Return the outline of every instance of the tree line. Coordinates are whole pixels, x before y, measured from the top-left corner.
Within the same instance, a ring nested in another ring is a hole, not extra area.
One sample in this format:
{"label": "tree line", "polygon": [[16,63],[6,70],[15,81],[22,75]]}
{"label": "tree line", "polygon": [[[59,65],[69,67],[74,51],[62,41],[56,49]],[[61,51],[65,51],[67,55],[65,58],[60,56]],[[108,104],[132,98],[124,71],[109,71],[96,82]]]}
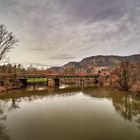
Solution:
{"label": "tree line", "polygon": [[[101,83],[109,81],[109,85],[112,86],[119,88],[123,90],[129,90],[129,88],[133,86],[133,88],[139,90],[140,92],[140,76],[139,78],[140,72],[140,64],[132,64],[125,60],[122,60],[122,62],[112,70],[110,72],[109,78],[106,79],[108,80],[102,80]],[[18,41],[19,42],[15,35],[14,36],[12,32],[9,32],[3,24],[0,24],[0,62],[1,62],[5,59],[7,55],[13,48],[17,46]],[[16,82],[16,76],[19,74],[40,74],[48,72],[48,70],[40,70],[36,68],[31,66],[25,69],[21,64],[16,65],[6,64],[7,65],[3,64],[5,65],[0,65],[0,74],[15,74],[14,79]],[[65,68],[63,72],[66,73],[74,73],[78,70],[76,68],[72,66],[72,67]],[[94,70],[94,66],[89,68],[85,71],[88,73],[92,73]],[[3,80],[2,78],[1,81]]]}

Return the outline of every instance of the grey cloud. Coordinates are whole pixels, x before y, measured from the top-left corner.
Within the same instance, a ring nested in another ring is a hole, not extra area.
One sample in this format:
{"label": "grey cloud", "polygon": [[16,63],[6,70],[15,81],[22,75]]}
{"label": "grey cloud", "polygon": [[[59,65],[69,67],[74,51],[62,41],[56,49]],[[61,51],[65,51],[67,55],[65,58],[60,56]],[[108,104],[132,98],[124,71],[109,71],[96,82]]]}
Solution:
{"label": "grey cloud", "polygon": [[121,17],[127,12],[130,10],[134,9],[140,5],[140,1],[138,0],[63,0],[63,4],[65,9],[67,10],[68,18],[70,18],[70,20],[75,20],[73,21],[79,22],[87,20],[89,22],[94,22],[103,20],[108,19],[118,20]]}
{"label": "grey cloud", "polygon": [[[55,63],[55,64],[60,62],[65,63],[74,59],[80,59],[86,56],[92,55],[105,54],[129,54],[139,52],[140,50],[139,46],[140,42],[140,28],[139,30],[140,22],[140,0],[0,0],[0,21],[16,34],[20,41],[21,47],[23,49],[15,49],[11,58],[15,61],[14,54],[19,54],[21,58],[21,61],[27,58],[26,54],[31,63],[35,61],[43,62],[47,60],[48,63]],[[71,54],[68,53],[71,51]]]}
{"label": "grey cloud", "polygon": [[66,4],[68,11],[68,15],[69,13],[72,19],[80,21],[87,19],[86,20],[90,21],[103,20],[109,17],[113,17],[114,19],[123,15],[125,11],[125,6],[124,8],[123,1],[125,0],[69,0],[64,2],[64,7]]}
{"label": "grey cloud", "polygon": [[56,59],[54,60],[61,59],[63,60],[64,58],[64,60],[67,59],[74,59],[76,57],[71,56],[68,54],[61,54],[51,57],[51,59]]}

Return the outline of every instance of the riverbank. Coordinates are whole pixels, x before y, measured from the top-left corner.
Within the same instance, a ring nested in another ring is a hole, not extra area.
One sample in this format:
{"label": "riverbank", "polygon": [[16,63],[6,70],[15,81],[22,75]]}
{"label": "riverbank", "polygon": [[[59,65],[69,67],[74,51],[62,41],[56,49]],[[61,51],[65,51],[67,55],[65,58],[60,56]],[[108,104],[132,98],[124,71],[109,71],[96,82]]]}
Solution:
{"label": "riverbank", "polygon": [[[9,79],[11,80],[5,80],[1,83],[0,88],[0,92],[2,92],[10,90],[19,89],[25,86],[26,85],[22,85],[24,84],[19,80],[15,80]],[[27,85],[42,84],[47,83],[48,79],[46,78],[28,78],[27,81]]]}
{"label": "riverbank", "polygon": [[[109,75],[108,77],[104,76],[101,76],[98,80],[98,82],[97,83],[93,85],[94,80],[93,82],[92,80],[88,81],[82,85],[82,87],[86,86],[87,87],[92,85],[94,88],[94,86],[107,88],[119,90],[117,91],[123,91],[123,89],[119,88],[118,83],[119,82],[113,79],[110,79]],[[0,86],[0,92],[8,91],[9,90],[20,89],[24,86],[20,80],[17,80],[13,82],[12,80],[5,80],[4,84]],[[47,87],[48,78],[28,78],[27,81],[27,85],[33,85],[35,84],[40,85],[45,84]],[[133,85],[131,81],[131,89],[129,85],[129,87],[127,91],[132,93],[133,94],[137,96],[140,96],[140,87],[138,85],[140,84],[139,81],[135,82],[135,84],[133,81]],[[69,80],[71,81],[65,79],[65,81],[63,80],[62,79],[60,83],[62,83],[66,84],[68,81],[68,83],[73,82],[75,84],[79,83],[79,81],[73,80],[75,81],[71,80],[73,81]]]}
{"label": "riverbank", "polygon": [[7,88],[3,86],[0,86],[0,92],[8,91],[7,90]]}
{"label": "riverbank", "polygon": [[0,86],[0,92],[2,92],[10,90],[18,89],[23,88],[21,86],[17,85],[15,86],[10,87]]}
{"label": "riverbank", "polygon": [[[121,92],[123,92],[123,90],[119,90],[119,89],[108,86],[103,86],[102,84],[102,86],[98,84],[99,85],[94,86],[96,85],[92,86],[91,85],[89,86],[85,85],[87,86],[82,86],[82,89],[90,88],[93,87],[94,89],[94,87],[98,89],[102,88],[108,90],[116,91]],[[20,87],[18,86],[8,87],[0,86],[0,93],[6,92],[7,91],[11,91],[16,90],[14,91],[22,90],[23,87],[21,85]],[[129,91],[131,90],[125,92],[129,92],[130,95],[131,93],[131,95],[140,97],[140,92],[138,91]],[[48,86],[46,84],[44,85],[44,83],[40,83],[36,84],[29,84],[29,86],[36,86],[34,85],[40,86]],[[78,87],[77,85],[76,87]],[[79,86],[80,88],[80,85]]]}

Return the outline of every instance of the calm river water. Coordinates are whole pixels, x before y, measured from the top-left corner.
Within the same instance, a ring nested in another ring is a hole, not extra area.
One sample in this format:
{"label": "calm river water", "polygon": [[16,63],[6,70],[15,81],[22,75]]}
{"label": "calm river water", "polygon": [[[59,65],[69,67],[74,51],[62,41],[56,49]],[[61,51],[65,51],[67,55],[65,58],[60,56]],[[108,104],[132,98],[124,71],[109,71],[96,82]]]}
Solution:
{"label": "calm river water", "polygon": [[140,97],[136,97],[126,92],[121,92],[119,91],[100,88],[85,88],[75,87],[63,86],[59,89],[47,89],[43,87],[38,86],[34,87],[29,87],[25,89],[0,93],[0,140],[140,140]]}

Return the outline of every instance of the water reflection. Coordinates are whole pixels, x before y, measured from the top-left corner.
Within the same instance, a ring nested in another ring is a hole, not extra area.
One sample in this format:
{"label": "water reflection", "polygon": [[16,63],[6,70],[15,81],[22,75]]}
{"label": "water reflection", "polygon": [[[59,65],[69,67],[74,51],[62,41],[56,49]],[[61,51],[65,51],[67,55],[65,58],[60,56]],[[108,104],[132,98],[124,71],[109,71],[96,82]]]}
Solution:
{"label": "water reflection", "polygon": [[6,107],[5,103],[1,102],[0,103],[0,140],[10,140],[10,139],[7,133],[5,123],[7,119],[7,114],[4,112],[6,112],[5,107]]}
{"label": "water reflection", "polygon": [[139,97],[132,95],[132,93],[125,92],[121,91],[113,90],[109,90],[100,88],[100,89],[98,88],[93,94],[93,92],[89,90],[87,93],[86,89],[84,93],[89,95],[93,97],[102,98],[107,98],[111,100],[115,109],[124,119],[129,121],[131,122],[135,122],[139,129],[140,129],[140,97]]}
{"label": "water reflection", "polygon": [[135,123],[140,130],[140,99],[134,96],[126,94],[120,94],[120,95],[117,99],[117,97],[112,98],[113,104],[117,112],[118,111],[124,119],[129,121],[131,122],[135,122]]}
{"label": "water reflection", "polygon": [[[122,139],[131,139],[135,140],[140,138],[140,97],[132,96],[130,93],[100,88],[86,88],[66,86],[67,87],[63,87],[59,89],[49,89],[41,90],[45,87],[36,88],[32,87],[25,89],[0,93],[0,140],[30,140],[35,139],[47,140],[45,139],[54,140],[64,139],[71,140],[78,140],[107,139],[109,140],[121,138]],[[109,128],[113,131],[110,133]],[[36,132],[38,134],[33,134]]]}

